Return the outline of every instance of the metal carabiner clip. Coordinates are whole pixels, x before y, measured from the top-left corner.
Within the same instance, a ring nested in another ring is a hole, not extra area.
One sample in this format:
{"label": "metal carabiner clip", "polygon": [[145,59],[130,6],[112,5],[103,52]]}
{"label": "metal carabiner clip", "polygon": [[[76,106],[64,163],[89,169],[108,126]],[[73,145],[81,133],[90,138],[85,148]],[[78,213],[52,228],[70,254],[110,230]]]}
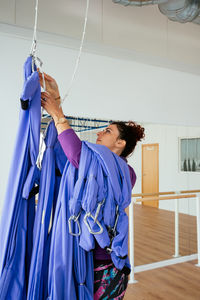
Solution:
{"label": "metal carabiner clip", "polygon": [[[77,216],[73,215],[72,214],[68,220],[69,232],[69,233],[74,236],[80,236],[81,234],[81,229],[80,224],[78,220],[79,216],[80,218],[81,211]],[[73,222],[77,223],[78,229],[79,229],[78,233],[73,233],[72,230],[71,221],[75,221]]]}
{"label": "metal carabiner clip", "polygon": [[94,217],[94,221],[96,224],[98,216],[100,212],[101,206],[104,204],[105,200],[104,198],[103,201],[98,204],[96,212]]}
{"label": "metal carabiner clip", "polygon": [[115,233],[116,236],[116,228],[118,223],[119,215],[119,207],[117,204],[116,209],[116,218],[115,223],[113,228],[113,232]]}
{"label": "metal carabiner clip", "polygon": [[[101,234],[103,232],[103,228],[99,221],[94,219],[96,218],[89,212],[85,214],[84,218],[84,222],[86,225],[90,233],[94,235],[95,234]],[[100,230],[96,232],[92,231],[92,230],[87,220],[88,217],[91,217],[98,226],[99,226]]]}
{"label": "metal carabiner clip", "polygon": [[109,227],[107,228],[110,239],[110,245],[107,247],[105,249],[107,253],[111,254],[113,250],[112,249],[112,244],[113,240],[115,237],[117,232],[116,230],[118,222],[119,216],[119,205],[117,205],[116,208],[116,216],[114,225],[113,229],[112,227]]}
{"label": "metal carabiner clip", "polygon": [[108,227],[108,233],[110,237],[111,242],[112,244],[112,241],[116,235],[117,231],[116,230],[118,222],[119,216],[119,207],[117,204],[116,209],[116,215],[115,222],[113,227],[109,226]]}

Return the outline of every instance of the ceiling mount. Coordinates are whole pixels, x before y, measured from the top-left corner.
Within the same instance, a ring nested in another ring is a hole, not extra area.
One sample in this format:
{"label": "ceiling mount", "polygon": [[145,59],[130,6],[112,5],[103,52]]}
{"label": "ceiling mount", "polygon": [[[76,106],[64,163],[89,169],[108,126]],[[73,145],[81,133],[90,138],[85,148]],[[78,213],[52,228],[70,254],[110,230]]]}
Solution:
{"label": "ceiling mount", "polygon": [[157,4],[159,9],[161,13],[167,16],[170,20],[175,21],[182,23],[190,22],[199,23],[198,21],[200,13],[200,0],[113,0],[114,3],[123,4],[121,5],[127,6],[131,5],[133,6],[137,6],[152,5]]}

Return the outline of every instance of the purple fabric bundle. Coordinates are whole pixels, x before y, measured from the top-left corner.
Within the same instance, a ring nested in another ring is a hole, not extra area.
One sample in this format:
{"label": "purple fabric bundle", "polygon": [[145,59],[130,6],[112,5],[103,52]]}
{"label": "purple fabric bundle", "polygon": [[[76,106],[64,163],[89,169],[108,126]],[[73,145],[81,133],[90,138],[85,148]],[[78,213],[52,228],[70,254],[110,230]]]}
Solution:
{"label": "purple fabric bundle", "polygon": [[[35,198],[27,200],[30,191],[38,175],[36,164],[36,160],[38,155],[39,143],[40,121],[40,105],[41,93],[38,72],[32,72],[32,57],[28,57],[24,66],[24,87],[21,99],[23,109],[20,110],[20,120],[18,132],[7,188],[1,221],[0,232],[0,299],[26,299],[26,277],[29,270],[30,260],[32,248],[32,231],[34,219],[35,203]],[[26,101],[26,105],[23,105]]]}
{"label": "purple fabric bundle", "polygon": [[[61,180],[53,223],[51,243],[50,249],[49,264],[48,287],[48,299],[55,300],[69,300],[74,299],[93,300],[93,253],[86,251],[79,246],[79,237],[74,237],[69,233],[68,220],[70,216],[69,211],[69,200],[74,193],[74,187],[77,183],[78,171],[73,165],[67,162],[63,171]],[[76,228],[72,225],[73,232],[76,232]]]}
{"label": "purple fabric bundle", "polygon": [[[130,173],[126,162],[106,147],[101,145],[97,145],[86,142],[82,142],[81,156],[80,157],[78,179],[74,189],[73,197],[70,200],[69,207],[71,216],[77,217],[80,213],[80,225],[81,229],[80,242],[80,246],[87,251],[89,251],[95,247],[94,236],[102,249],[110,246],[110,238],[107,228],[113,228],[117,218],[116,211],[117,206],[119,212],[116,230],[116,235],[112,241],[111,250],[111,257],[115,265],[118,269],[122,269],[126,265],[130,268],[128,257],[128,218],[124,210],[130,204],[132,187],[130,179]],[[94,218],[97,213],[97,208],[99,205],[99,212],[97,218]],[[100,233],[100,225],[103,230]]]}
{"label": "purple fabric bundle", "polygon": [[[40,180],[40,186],[38,202],[35,219],[34,228],[33,249],[29,276],[28,287],[27,299],[36,299],[40,300],[44,299],[44,291],[43,286],[45,269],[48,269],[48,259],[44,256],[48,257],[48,253],[49,243],[51,238],[48,232],[51,214],[53,207],[55,184],[56,180],[55,175],[55,154],[53,148],[57,140],[57,133],[54,126],[53,122],[51,122],[48,129],[47,135],[45,140],[46,148],[43,159]],[[45,284],[47,279],[45,278]]]}

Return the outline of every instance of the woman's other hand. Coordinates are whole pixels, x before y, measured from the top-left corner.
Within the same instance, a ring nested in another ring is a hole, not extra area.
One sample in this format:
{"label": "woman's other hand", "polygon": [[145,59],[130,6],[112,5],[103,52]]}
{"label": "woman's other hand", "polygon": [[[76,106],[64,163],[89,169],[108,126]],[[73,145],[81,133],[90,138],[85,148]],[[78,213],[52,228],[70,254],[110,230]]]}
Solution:
{"label": "woman's other hand", "polygon": [[[44,74],[45,83],[46,87],[46,91],[50,93],[54,98],[55,99],[59,97],[60,97],[58,86],[55,79],[53,78],[49,75],[45,73]],[[43,78],[42,73],[38,71],[39,75],[40,83],[41,87],[43,87],[44,89],[43,82]]]}

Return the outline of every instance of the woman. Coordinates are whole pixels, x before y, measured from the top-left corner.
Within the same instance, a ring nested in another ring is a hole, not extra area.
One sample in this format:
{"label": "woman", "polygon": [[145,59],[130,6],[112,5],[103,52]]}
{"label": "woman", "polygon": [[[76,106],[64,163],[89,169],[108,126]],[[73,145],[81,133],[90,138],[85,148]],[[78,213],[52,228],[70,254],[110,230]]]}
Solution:
{"label": "woman", "polygon": [[[58,87],[55,80],[47,74],[45,74],[46,87],[47,91],[42,93],[41,106],[53,117],[58,134],[58,139],[69,161],[77,168],[79,167],[79,163],[81,151],[81,141],[71,127],[65,117],[62,109],[60,106],[60,99]],[[104,249],[100,248],[97,242],[94,251],[94,299],[116,299],[121,300],[124,296],[128,281],[128,275],[124,273],[120,273],[116,276],[118,272],[113,263],[110,254]],[[144,138],[144,128],[132,122],[127,123],[123,122],[113,122],[106,128],[104,130],[97,133],[97,138],[96,143],[105,146],[125,160],[127,156],[132,153],[138,141]],[[129,166],[129,168],[132,187],[135,185],[136,177],[134,170]],[[40,82],[42,86],[43,81],[40,73]]]}

